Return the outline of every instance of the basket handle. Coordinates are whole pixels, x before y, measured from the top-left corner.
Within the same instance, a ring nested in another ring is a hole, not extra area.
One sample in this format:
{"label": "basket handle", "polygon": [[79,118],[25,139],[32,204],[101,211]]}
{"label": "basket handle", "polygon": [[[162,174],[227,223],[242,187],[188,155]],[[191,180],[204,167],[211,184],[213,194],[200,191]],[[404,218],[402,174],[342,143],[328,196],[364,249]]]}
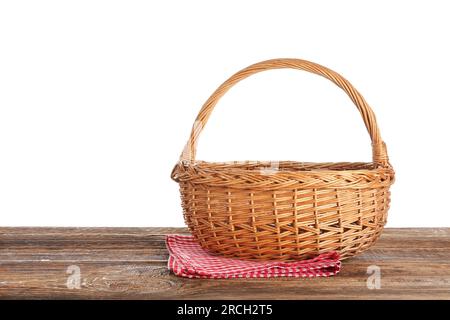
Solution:
{"label": "basket handle", "polygon": [[297,69],[307,71],[324,77],[331,81],[347,93],[347,94],[359,110],[372,141],[372,154],[374,163],[383,166],[388,166],[389,162],[385,143],[382,141],[374,113],[360,93],[344,78],[336,72],[318,64],[305,60],[288,58],[282,59],[274,59],[260,62],[249,66],[234,74],[217,88],[204,104],[199,113],[194,124],[188,141],[180,157],[180,161],[191,161],[195,160],[196,152],[196,145],[200,134],[208,120],[214,108],[222,96],[232,87],[237,83],[251,75],[267,70],[287,68]]}

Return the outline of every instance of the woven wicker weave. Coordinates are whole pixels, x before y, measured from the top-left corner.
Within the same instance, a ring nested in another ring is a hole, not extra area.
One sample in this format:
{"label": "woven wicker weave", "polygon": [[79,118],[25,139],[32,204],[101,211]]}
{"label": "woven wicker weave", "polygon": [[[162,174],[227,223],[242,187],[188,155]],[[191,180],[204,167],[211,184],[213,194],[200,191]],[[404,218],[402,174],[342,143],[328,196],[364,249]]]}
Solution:
{"label": "woven wicker weave", "polygon": [[[373,112],[364,99],[350,83],[337,73],[323,66],[300,59],[274,59],[252,65],[236,73],[221,85],[206,102],[198,115],[187,144],[172,173],[172,178],[179,183],[185,220],[191,232],[202,247],[219,254],[247,259],[278,259],[283,260],[304,259],[333,250],[338,251],[346,259],[370,247],[378,238],[385,224],[390,200],[389,186],[394,182],[394,172],[389,162],[385,145],[381,138]],[[196,146],[199,135],[218,101],[231,87],[241,80],[253,74],[266,70],[280,68],[290,68],[304,70],[320,75],[330,80],[345,91],[359,110],[372,141],[373,162],[311,163],[284,161],[267,163],[263,162],[214,163],[195,160]]]}

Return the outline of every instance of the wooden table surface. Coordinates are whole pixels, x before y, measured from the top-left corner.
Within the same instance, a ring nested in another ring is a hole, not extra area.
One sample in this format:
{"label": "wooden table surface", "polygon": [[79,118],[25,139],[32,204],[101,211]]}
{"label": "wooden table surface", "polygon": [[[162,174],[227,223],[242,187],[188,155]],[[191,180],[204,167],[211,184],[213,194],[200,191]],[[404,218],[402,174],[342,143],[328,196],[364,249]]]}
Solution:
{"label": "wooden table surface", "polygon": [[[70,299],[74,298],[93,299],[325,299],[450,299],[450,228],[396,229],[386,229],[377,244],[370,250],[356,257],[344,261],[340,274],[330,278],[302,279],[285,278],[269,279],[249,279],[203,280],[179,278],[169,273],[166,267],[167,253],[163,235],[170,233],[185,233],[186,229],[164,228],[0,228],[0,298],[6,299],[29,298]],[[372,270],[378,266],[381,272],[381,288],[367,289],[368,269]],[[78,273],[80,281],[76,281]]]}

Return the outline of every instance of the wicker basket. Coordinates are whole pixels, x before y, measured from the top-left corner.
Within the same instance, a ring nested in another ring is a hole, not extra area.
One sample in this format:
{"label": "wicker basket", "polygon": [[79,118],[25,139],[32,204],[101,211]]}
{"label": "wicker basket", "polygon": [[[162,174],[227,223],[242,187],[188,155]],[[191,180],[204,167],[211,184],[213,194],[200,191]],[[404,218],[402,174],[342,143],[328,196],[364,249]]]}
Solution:
{"label": "wicker basket", "polygon": [[[385,224],[390,200],[389,189],[394,180],[394,171],[389,163],[385,144],[381,139],[374,113],[359,92],[345,79],[334,71],[320,65],[300,59],[274,59],[252,65],[236,73],[221,85],[204,104],[198,115],[187,144],[172,173],[172,178],[179,183],[185,220],[191,232],[202,247],[218,254],[246,259],[277,259],[281,260],[304,259],[332,250],[339,251],[344,259],[368,249],[378,238]],[[249,162],[215,163],[195,160],[196,144],[200,133],[219,99],[236,83],[253,74],[266,70],[288,68],[304,70],[320,75],[330,80],[346,92],[360,112],[372,140],[373,162],[311,163],[286,161],[274,162]]]}

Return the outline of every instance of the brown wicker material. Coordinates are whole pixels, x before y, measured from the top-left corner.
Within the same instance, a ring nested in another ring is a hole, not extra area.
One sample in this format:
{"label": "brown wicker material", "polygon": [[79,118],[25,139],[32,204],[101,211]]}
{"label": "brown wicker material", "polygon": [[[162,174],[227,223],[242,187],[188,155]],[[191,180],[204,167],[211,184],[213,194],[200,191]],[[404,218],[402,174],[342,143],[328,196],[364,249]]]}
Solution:
{"label": "brown wicker material", "polygon": [[[247,259],[305,259],[332,250],[339,251],[344,259],[368,249],[378,238],[386,222],[390,199],[389,187],[394,182],[394,172],[389,162],[385,145],[381,138],[373,112],[362,96],[350,83],[337,73],[323,66],[300,59],[274,59],[252,65],[236,73],[221,85],[204,104],[198,115],[187,144],[172,174],[172,178],[179,183],[185,220],[190,230],[202,247],[219,254]],[[286,161],[274,162],[250,162],[216,163],[195,160],[196,144],[200,133],[219,99],[236,83],[253,74],[266,70],[289,68],[304,70],[320,75],[330,80],[346,92],[360,112],[372,140],[373,162],[311,163]]]}

